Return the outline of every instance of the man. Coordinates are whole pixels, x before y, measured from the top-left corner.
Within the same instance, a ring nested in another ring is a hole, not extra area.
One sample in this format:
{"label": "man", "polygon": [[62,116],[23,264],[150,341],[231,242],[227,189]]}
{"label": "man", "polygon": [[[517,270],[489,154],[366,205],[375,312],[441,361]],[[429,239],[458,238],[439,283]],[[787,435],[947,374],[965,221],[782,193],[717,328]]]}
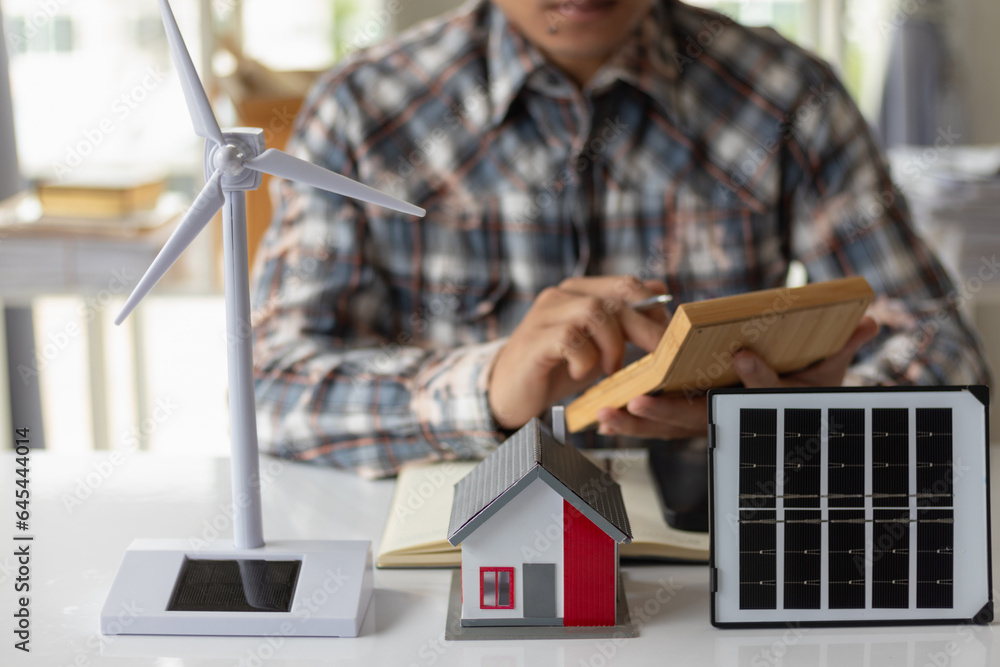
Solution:
{"label": "man", "polygon": [[[939,264],[912,230],[863,118],[828,67],[768,30],[749,30],[719,15],[669,0],[497,0],[479,2],[384,45],[358,54],[319,81],[299,118],[291,152],[428,209],[422,221],[286,182],[279,185],[279,210],[258,257],[255,323],[259,427],[262,443],[281,455],[348,468],[368,477],[393,474],[403,462],[484,455],[509,432],[622,365],[627,342],[651,351],[665,329],[666,313],[639,314],[625,305],[668,290],[680,303],[783,285],[793,259],[804,264],[811,282],[863,274],[880,296],[870,318],[865,319],[842,351],[814,368],[782,379],[749,352],[734,362],[746,386],[981,382],[986,374],[975,338],[958,313],[956,294]],[[705,434],[704,398],[638,397],[623,410],[602,410],[599,431],[580,440],[607,447],[620,435],[661,441]]]}

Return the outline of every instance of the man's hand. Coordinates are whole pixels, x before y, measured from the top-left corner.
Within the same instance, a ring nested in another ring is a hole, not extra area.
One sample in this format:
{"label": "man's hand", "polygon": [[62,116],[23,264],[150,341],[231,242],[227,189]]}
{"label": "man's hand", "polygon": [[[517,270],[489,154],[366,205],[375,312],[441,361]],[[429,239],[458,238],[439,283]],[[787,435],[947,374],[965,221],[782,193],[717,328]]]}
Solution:
{"label": "man's hand", "polygon": [[633,277],[612,276],[608,277],[573,278],[542,292],[497,357],[490,377],[488,394],[491,411],[500,426],[507,429],[519,428],[557,401],[590,385],[603,374],[610,375],[622,366],[626,343],[631,342],[648,352],[656,348],[665,330],[668,318],[664,309],[643,313],[634,312],[627,304],[667,292],[666,285],[658,281],[641,282]]}
{"label": "man's hand", "polygon": [[[606,435],[624,435],[645,438],[672,439],[705,436],[707,432],[707,399],[703,397],[693,399],[677,394],[656,396],[642,396],[632,399],[623,410],[604,408],[598,412],[599,433]],[[841,385],[850,364],[860,347],[877,336],[879,326],[873,318],[865,316],[843,348],[827,359],[802,371],[781,377],[755,354],[748,351],[739,352],[733,359],[733,366],[746,388],[811,387],[829,387]]]}
{"label": "man's hand", "polygon": [[747,388],[796,387],[828,387],[841,385],[850,364],[860,347],[875,337],[880,327],[873,318],[865,316],[845,345],[841,350],[822,362],[799,372],[781,378],[756,355],[751,352],[743,351],[737,354],[733,359],[734,368]]}

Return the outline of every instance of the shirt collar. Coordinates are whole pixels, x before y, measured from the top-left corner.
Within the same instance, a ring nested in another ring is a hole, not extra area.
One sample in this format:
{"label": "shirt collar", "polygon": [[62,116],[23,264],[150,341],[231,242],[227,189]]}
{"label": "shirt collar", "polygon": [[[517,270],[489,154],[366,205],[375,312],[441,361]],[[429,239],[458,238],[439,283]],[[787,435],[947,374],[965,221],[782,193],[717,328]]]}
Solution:
{"label": "shirt collar", "polygon": [[491,120],[494,127],[502,122],[515,98],[519,95],[527,80],[537,71],[545,67],[547,63],[541,53],[510,25],[502,11],[490,2],[489,27],[487,61],[492,111]]}
{"label": "shirt collar", "polygon": [[647,16],[639,23],[632,36],[602,67],[584,89],[587,94],[596,94],[607,91],[618,81],[628,83],[654,100],[665,112],[670,110],[672,105],[671,96],[672,84],[676,82],[679,74],[678,66],[674,56],[677,41],[674,35],[670,12],[666,2],[656,1]]}
{"label": "shirt collar", "polygon": [[[584,94],[598,94],[610,89],[618,80],[630,84],[657,102],[665,112],[670,110],[672,104],[670,91],[679,74],[678,67],[673,55],[677,41],[672,31],[667,3],[657,0],[650,12],[636,28],[634,34],[595,75],[584,90]],[[487,58],[491,106],[491,122],[495,126],[503,121],[511,105],[535,73],[548,67],[545,57],[517,31],[510,25],[502,11],[490,1]]]}

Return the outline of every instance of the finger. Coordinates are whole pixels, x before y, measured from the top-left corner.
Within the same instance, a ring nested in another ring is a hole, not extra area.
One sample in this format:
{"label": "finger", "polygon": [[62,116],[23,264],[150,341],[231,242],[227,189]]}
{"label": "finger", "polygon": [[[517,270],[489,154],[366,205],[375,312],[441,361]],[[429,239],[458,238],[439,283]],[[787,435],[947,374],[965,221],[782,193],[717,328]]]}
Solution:
{"label": "finger", "polygon": [[675,429],[705,429],[707,421],[707,400],[706,396],[694,397],[688,397],[678,394],[667,394],[655,396],[644,395],[631,399],[626,406],[626,411],[634,416],[670,425]]}
{"label": "finger", "polygon": [[[667,293],[667,285],[661,281],[652,280],[644,282],[633,276],[578,277],[566,279],[560,285],[560,289],[572,293],[595,296],[605,299],[605,312],[614,313],[624,309],[629,304]],[[642,315],[666,325],[669,316],[665,307],[643,310]]]}
{"label": "finger", "polygon": [[604,435],[619,435],[644,438],[672,439],[704,436],[707,432],[707,401],[703,398],[690,402],[683,398],[646,396],[630,401],[626,410],[602,409],[598,414],[598,432]]}
{"label": "finger", "polygon": [[[643,315],[663,324],[664,326],[668,324],[670,319],[670,312],[667,308],[667,304],[662,304],[657,307],[642,310]],[[643,284],[647,289],[655,294],[665,295],[669,293],[669,288],[665,282],[658,280],[646,280]]]}
{"label": "finger", "polygon": [[665,292],[649,290],[644,283],[634,276],[597,276],[569,278],[560,283],[560,289],[581,294],[586,294],[607,299],[616,299],[627,303],[648,298]]}
{"label": "finger", "polygon": [[600,352],[601,366],[606,375],[610,375],[622,367],[624,358],[626,337],[618,317],[600,310],[597,314],[590,308],[586,314],[586,320],[580,327],[589,337]]}
{"label": "finger", "polygon": [[613,299],[604,299],[598,295],[566,290],[560,287],[550,287],[541,292],[527,317],[531,317],[538,326],[547,326],[570,322],[576,323],[582,326],[589,321],[601,325],[609,315],[613,315],[621,309],[621,302]]}
{"label": "finger", "polygon": [[636,344],[647,352],[651,352],[658,344],[669,321],[669,317],[665,308],[659,308],[639,313],[627,307],[627,303],[632,303],[666,292],[666,284],[656,281],[651,281],[656,290],[650,289],[643,283],[633,276],[608,276],[606,277],[582,277],[565,279],[560,285],[559,290],[566,293],[603,299],[601,306],[606,315],[618,315],[627,340]]}
{"label": "finger", "polygon": [[733,367],[746,388],[758,388],[781,387],[781,381],[776,372],[772,369],[758,356],[752,352],[744,350],[736,354],[733,359]]}
{"label": "finger", "polygon": [[[659,343],[666,328],[666,323],[656,321],[621,305],[622,301],[615,299],[603,299],[597,295],[574,292],[561,288],[548,288],[538,297],[536,310],[531,315],[537,325],[542,326],[568,325],[585,332],[593,339],[601,353],[601,364],[606,375],[621,369],[626,341],[634,343],[647,352],[653,351]],[[572,279],[566,283],[573,287],[572,280],[585,281],[589,279]]]}
{"label": "finger", "polygon": [[[615,312],[609,312],[604,301],[599,296],[575,293],[559,288],[548,288],[540,294],[530,314],[534,325],[543,328],[562,328],[562,332],[553,334],[555,342],[565,344],[572,337],[579,333],[591,338],[600,354],[600,366],[607,375],[621,368],[625,350],[625,338]],[[613,306],[621,302],[613,301]]]}
{"label": "finger", "polygon": [[873,318],[865,316],[842,349],[830,357],[813,367],[788,377],[811,386],[839,386],[858,351],[863,345],[875,338],[878,334],[880,326]]}
{"label": "finger", "polygon": [[644,287],[648,290],[657,294],[666,294],[669,292],[669,288],[665,281],[651,279],[643,282]]}
{"label": "finger", "polygon": [[625,307],[619,314],[621,329],[626,340],[635,344],[648,353],[654,351],[659,344],[667,327],[667,321],[658,321]]}
{"label": "finger", "polygon": [[669,394],[657,396],[642,396],[630,400],[626,407],[627,411],[634,416],[663,425],[662,438],[681,438],[702,437],[707,434],[707,398],[703,396],[691,398],[678,394]]}
{"label": "finger", "polygon": [[573,327],[563,328],[559,332],[556,326],[542,331],[543,335],[552,332],[551,338],[554,342],[553,355],[560,361],[565,361],[569,375],[573,379],[578,381],[586,379],[595,368],[601,368],[602,353],[586,333]]}
{"label": "finger", "polygon": [[869,316],[864,316],[860,321],[857,327],[843,348],[833,357],[845,357],[849,363],[855,356],[861,347],[875,338],[879,334],[880,326],[876,320]]}
{"label": "finger", "polygon": [[598,434],[608,436],[618,435],[645,438],[667,438],[665,425],[660,423],[634,416],[623,410],[617,410],[606,408],[598,412]]}

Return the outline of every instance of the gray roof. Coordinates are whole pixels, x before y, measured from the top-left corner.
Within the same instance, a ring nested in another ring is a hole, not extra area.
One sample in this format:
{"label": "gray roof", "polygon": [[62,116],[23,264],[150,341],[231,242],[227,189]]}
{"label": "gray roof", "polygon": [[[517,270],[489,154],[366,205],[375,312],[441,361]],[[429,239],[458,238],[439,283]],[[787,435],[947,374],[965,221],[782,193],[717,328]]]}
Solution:
{"label": "gray roof", "polygon": [[540,478],[585,516],[617,542],[630,542],[632,538],[630,526],[619,486],[609,475],[591,462],[573,446],[560,444],[539,420],[533,419],[492,453],[456,484],[449,529],[449,543],[457,546],[480,525],[536,479]]}

